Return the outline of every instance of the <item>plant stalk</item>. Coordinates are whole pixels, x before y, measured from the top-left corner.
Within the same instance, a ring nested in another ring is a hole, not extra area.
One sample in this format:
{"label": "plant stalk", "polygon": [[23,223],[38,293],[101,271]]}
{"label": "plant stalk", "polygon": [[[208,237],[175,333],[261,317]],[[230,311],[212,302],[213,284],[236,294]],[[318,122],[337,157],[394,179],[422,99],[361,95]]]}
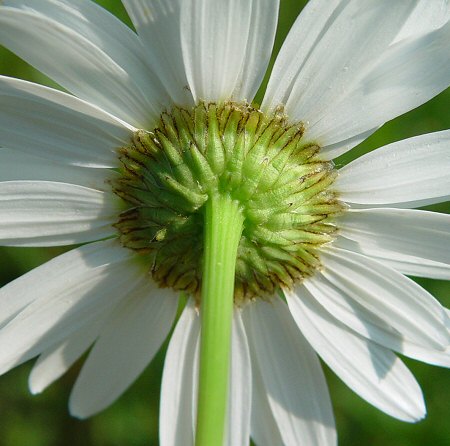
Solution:
{"label": "plant stalk", "polygon": [[214,194],[205,205],[204,250],[204,258],[200,310],[201,316],[201,331],[199,385],[196,438],[195,446],[222,446],[224,435],[227,405],[231,347],[231,333],[233,313],[233,304],[236,260],[238,247],[242,232],[244,219],[241,211],[238,202],[225,195]]}

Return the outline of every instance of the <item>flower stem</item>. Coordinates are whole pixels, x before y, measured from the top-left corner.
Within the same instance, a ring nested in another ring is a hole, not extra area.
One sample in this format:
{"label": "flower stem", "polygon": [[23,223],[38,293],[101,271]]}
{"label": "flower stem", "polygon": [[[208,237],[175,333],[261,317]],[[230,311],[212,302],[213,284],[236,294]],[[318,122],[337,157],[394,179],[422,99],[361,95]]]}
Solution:
{"label": "flower stem", "polygon": [[230,365],[231,333],[236,260],[238,247],[242,231],[244,218],[237,202],[226,195],[215,194],[211,196],[206,204],[204,234],[204,257],[201,298],[201,336],[198,404],[196,438],[196,446],[223,446],[223,441],[228,395],[228,381]]}

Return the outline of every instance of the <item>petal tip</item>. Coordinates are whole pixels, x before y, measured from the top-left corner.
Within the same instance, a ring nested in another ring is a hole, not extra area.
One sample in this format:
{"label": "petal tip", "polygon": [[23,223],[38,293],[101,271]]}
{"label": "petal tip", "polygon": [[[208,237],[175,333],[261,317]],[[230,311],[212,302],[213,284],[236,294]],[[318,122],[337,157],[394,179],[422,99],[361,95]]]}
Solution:
{"label": "petal tip", "polygon": [[39,383],[34,381],[31,375],[29,379],[28,386],[29,390],[32,395],[37,395],[41,393],[45,390],[45,387]]}
{"label": "petal tip", "polygon": [[427,414],[427,410],[425,402],[422,393],[420,393],[420,396],[418,395],[415,401],[411,403],[409,408],[405,408],[405,415],[400,420],[410,423],[417,423],[421,421],[425,418]]}
{"label": "petal tip", "polygon": [[88,412],[84,409],[76,402],[74,402],[70,397],[68,409],[69,407],[69,412],[71,416],[80,420],[84,420],[94,414]]}

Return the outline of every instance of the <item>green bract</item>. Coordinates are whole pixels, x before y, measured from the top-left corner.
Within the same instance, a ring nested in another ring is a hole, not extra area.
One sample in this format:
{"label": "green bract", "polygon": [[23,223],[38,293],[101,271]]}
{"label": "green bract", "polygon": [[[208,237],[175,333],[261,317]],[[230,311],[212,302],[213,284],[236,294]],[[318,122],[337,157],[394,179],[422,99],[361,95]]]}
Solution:
{"label": "green bract", "polygon": [[244,219],[244,226],[238,249],[235,284],[235,302],[258,296],[272,295],[279,285],[290,287],[320,267],[319,248],[332,241],[336,230],[332,219],[345,208],[331,187],[336,175],[332,162],[320,160],[320,146],[302,141],[303,125],[289,125],[281,112],[268,116],[249,105],[229,102],[224,104],[202,103],[189,110],[176,107],[162,114],[158,124],[153,131],[138,130],[129,145],[120,149],[121,177],[113,183],[114,190],[128,204],[116,225],[123,245],[138,252],[147,263],[152,276],[161,286],[189,292],[199,296],[202,279],[204,205],[213,194],[224,195],[238,202]]}

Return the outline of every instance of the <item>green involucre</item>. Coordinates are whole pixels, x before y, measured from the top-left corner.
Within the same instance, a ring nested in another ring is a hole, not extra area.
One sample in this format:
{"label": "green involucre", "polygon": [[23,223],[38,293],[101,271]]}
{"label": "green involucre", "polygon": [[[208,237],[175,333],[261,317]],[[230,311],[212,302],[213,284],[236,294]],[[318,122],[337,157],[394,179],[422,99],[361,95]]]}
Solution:
{"label": "green involucre", "polygon": [[303,125],[289,125],[282,114],[266,115],[249,105],[229,102],[224,104],[202,103],[189,110],[176,107],[162,114],[158,124],[153,131],[138,130],[129,145],[120,149],[121,177],[114,182],[114,192],[124,199],[128,208],[122,213],[116,225],[123,245],[140,253],[147,263],[152,276],[161,286],[189,292],[199,297],[201,291],[205,204],[213,194],[220,194],[238,202],[244,219],[243,229],[238,248],[235,281],[235,302],[257,296],[272,295],[280,284],[289,287],[313,273],[320,265],[318,249],[333,240],[335,229],[332,218],[343,211],[343,206],[331,188],[336,175],[332,162],[320,160],[319,146],[302,141]]}

